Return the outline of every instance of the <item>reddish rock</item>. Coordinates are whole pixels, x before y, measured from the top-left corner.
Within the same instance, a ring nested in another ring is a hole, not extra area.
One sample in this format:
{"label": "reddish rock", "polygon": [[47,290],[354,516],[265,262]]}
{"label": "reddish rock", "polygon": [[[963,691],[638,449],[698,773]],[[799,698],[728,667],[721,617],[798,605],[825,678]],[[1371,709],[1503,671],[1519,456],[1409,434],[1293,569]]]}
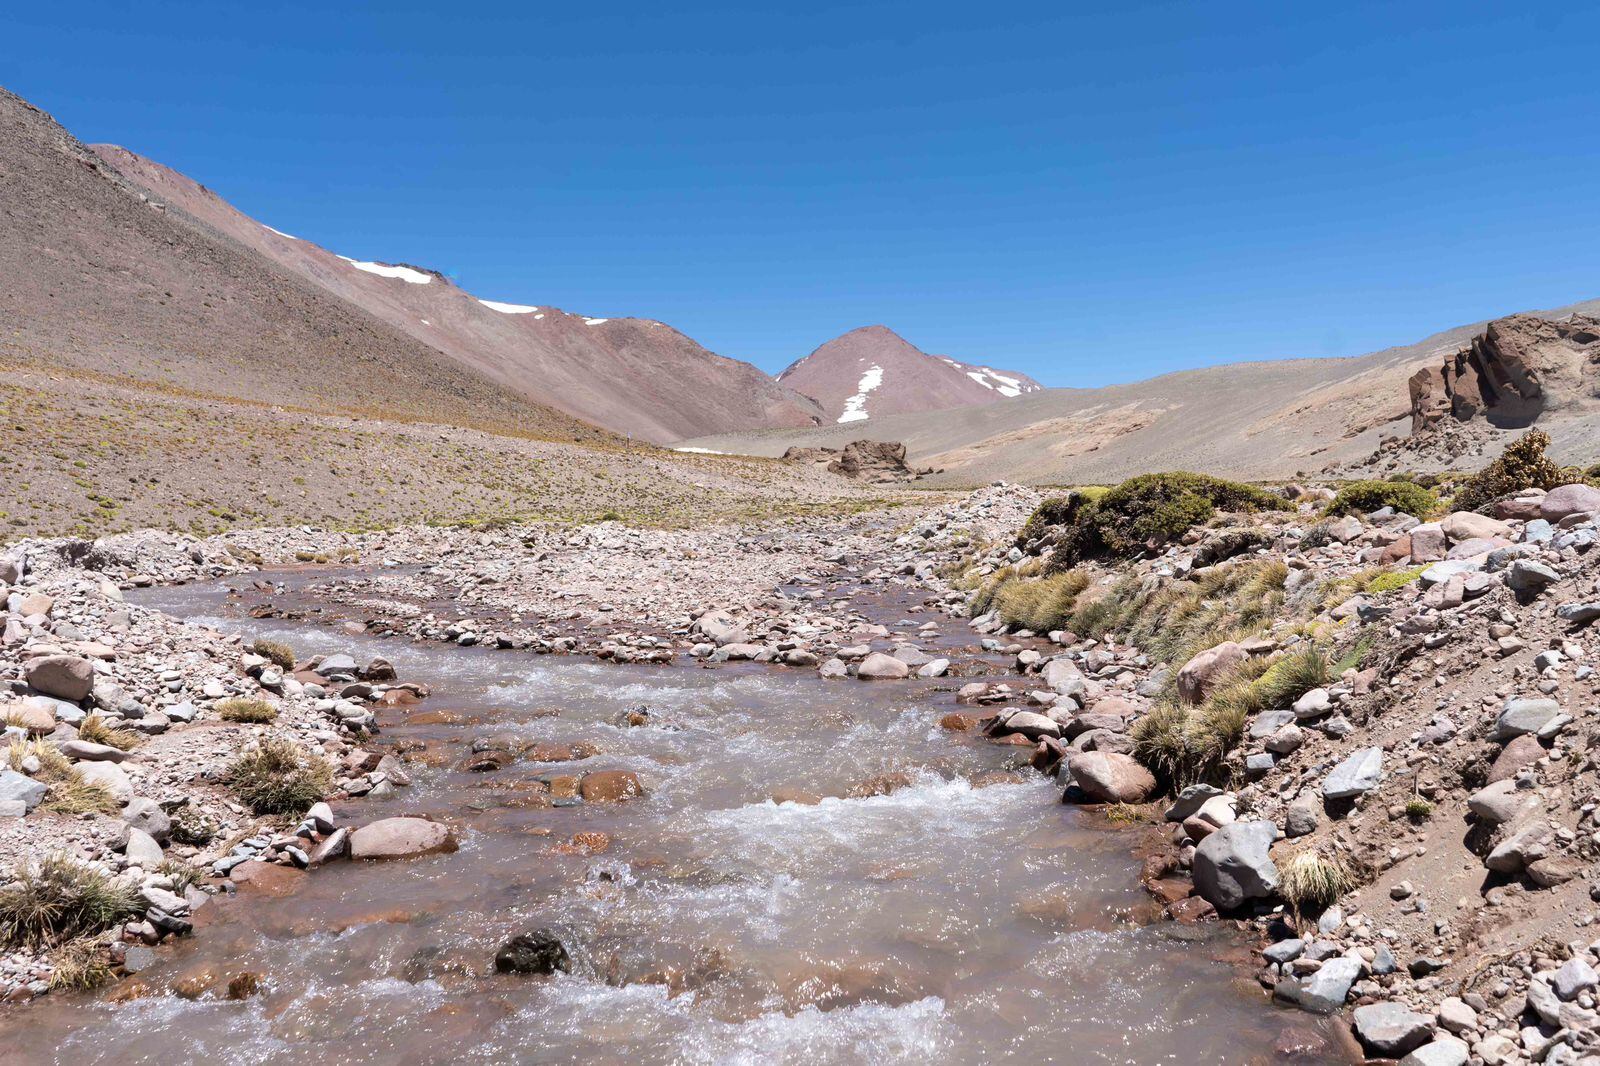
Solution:
{"label": "reddish rock", "polygon": [[1166,912],[1170,918],[1183,924],[1195,924],[1217,920],[1217,913],[1215,907],[1201,897],[1192,895],[1167,905]]}
{"label": "reddish rock", "polygon": [[29,685],[43,694],[67,701],[80,701],[89,695],[93,686],[94,672],[91,660],[71,655],[47,655],[28,660],[24,666],[24,676]]}
{"label": "reddish rock", "polygon": [[579,786],[579,794],[586,802],[619,802],[643,796],[646,791],[635,773],[627,770],[595,771],[584,775]]}
{"label": "reddish rock", "polygon": [[1145,882],[1145,887],[1160,901],[1164,904],[1173,904],[1192,895],[1193,887],[1192,883],[1186,879],[1176,878],[1161,878]]}
{"label": "reddish rock", "polygon": [[1156,788],[1156,783],[1150,772],[1133,757],[1117,752],[1093,751],[1073,755],[1068,762],[1073,783],[1093,800],[1110,803],[1138,803],[1146,801]]}
{"label": "reddish rock", "polygon": [[977,727],[979,720],[977,716],[960,712],[948,712],[939,719],[939,724],[941,728],[952,731],[970,731]]}
{"label": "reddish rock", "polygon": [[1244,661],[1249,655],[1238,642],[1228,641],[1198,653],[1180,669],[1177,679],[1177,688],[1180,699],[1191,704],[1198,704],[1215,689],[1230,668]]}
{"label": "reddish rock", "polygon": [[1514,777],[1522,770],[1532,765],[1545,755],[1545,750],[1537,738],[1531,733],[1525,733],[1514,738],[1507,744],[1491,765],[1486,783],[1491,784]]}

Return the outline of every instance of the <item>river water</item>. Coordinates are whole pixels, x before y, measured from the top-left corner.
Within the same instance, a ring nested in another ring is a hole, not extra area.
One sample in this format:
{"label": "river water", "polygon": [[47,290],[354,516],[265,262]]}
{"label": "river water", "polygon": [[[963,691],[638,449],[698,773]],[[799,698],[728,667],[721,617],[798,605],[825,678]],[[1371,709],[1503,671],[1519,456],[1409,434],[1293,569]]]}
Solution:
{"label": "river water", "polygon": [[[1003,773],[1015,751],[937,726],[955,699],[950,682],[821,682],[812,671],[748,665],[631,667],[580,659],[352,636],[326,625],[251,620],[219,583],[143,592],[138,601],[218,628],[288,641],[300,655],[337,651],[390,658],[402,679],[429,683],[434,695],[417,707],[383,712],[381,741],[442,754],[392,800],[345,803],[336,813],[356,821],[409,812],[441,817],[461,827],[460,852],[398,863],[329,865],[280,895],[247,890],[197,911],[197,935],[161,950],[159,964],[139,976],[154,992],[118,1005],[101,996],[51,996],[0,1020],[0,1058],[67,1063],[929,1063],[1231,1063],[1284,1061],[1275,1044],[1309,1046],[1294,1061],[1324,1061],[1314,1021],[1270,1006],[1237,965],[1243,949],[1224,933],[1140,922],[1151,908],[1137,885],[1132,835],[1059,803],[1056,787],[1036,775]],[[552,808],[519,802],[518,781],[575,769],[632,768],[651,791],[630,803]],[[519,763],[486,775],[457,768],[473,738],[490,734],[596,746],[600,752],[576,764]],[[494,949],[510,934],[540,926],[559,929],[574,959],[572,973],[548,978],[493,974]],[[173,981],[207,971],[225,978],[247,970],[265,978],[260,994],[241,1001],[171,995]],[[642,703],[655,724],[628,727],[618,715]],[[578,832],[610,838],[599,853],[571,843]],[[790,789],[821,802],[772,802]]]}

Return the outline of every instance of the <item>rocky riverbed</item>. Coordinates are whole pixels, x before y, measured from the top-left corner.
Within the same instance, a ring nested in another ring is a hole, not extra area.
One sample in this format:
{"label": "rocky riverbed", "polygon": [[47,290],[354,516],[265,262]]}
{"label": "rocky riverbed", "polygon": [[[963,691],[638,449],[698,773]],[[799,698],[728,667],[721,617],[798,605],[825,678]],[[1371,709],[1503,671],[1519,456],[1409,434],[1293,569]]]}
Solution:
{"label": "rocky riverbed", "polygon": [[[1585,1061],[1594,1029],[1594,676],[1582,636],[1597,591],[1586,511],[1542,518],[1537,494],[1503,517],[1455,516],[1431,525],[1389,512],[1318,522],[1315,499],[1286,514],[1232,515],[1139,562],[1090,573],[1089,598],[1196,585],[1243,561],[1284,571],[1256,635],[1170,663],[1120,633],[1033,632],[973,606],[974,588],[1049,549],[1024,523],[1041,501],[1032,489],[999,485],[922,509],[673,530],[539,524],[473,532],[418,528],[356,535],[311,529],[27,542],[11,551],[3,668],[11,678],[14,813],[0,828],[0,850],[13,863],[65,851],[137,888],[140,907],[106,948],[119,971],[149,971],[112,987],[132,1017],[230,1001],[242,972],[301,1027],[318,961],[285,956],[284,925],[306,936],[305,907],[366,941],[375,922],[441,963],[407,971],[374,944],[341,959],[355,1045],[382,1058],[381,1034],[360,1020],[409,981],[436,1014],[506,1024],[478,999],[497,935],[512,969],[565,967],[554,992],[520,992],[513,1014],[573,1057],[610,1046],[604,1026],[551,1033],[561,1009],[615,1007],[640,1024],[619,1041],[649,1057],[738,1058],[749,1040],[822,1048],[822,1056],[987,1058],[1052,1034],[1093,1032],[1080,1013],[1115,1010],[1210,1031],[1195,1010],[1229,1014],[1261,1051],[1318,1060],[1372,1054],[1432,1062]],[[1251,716],[1232,762],[1233,789],[1198,786],[1160,803],[1134,736],[1172,690],[1200,702],[1236,662],[1294,658],[1315,628],[1363,654],[1338,676]],[[239,800],[235,762],[276,737],[327,766],[326,803],[298,818],[264,818]],[[1165,969],[1229,954],[1261,991],[1204,1008],[1176,992]],[[1080,1061],[1153,1061],[1195,1049],[1136,1025],[1086,1042]],[[1315,852],[1352,876],[1323,906],[1286,906],[1279,886],[1300,855]],[[71,774],[109,789],[114,808],[54,811],[39,742],[63,752]],[[758,886],[770,921],[703,958],[731,900],[685,902],[678,878],[753,905]],[[1039,952],[1099,935],[1098,993],[1064,994],[1065,972]],[[4,960],[9,999],[49,989],[60,953],[21,950]],[[444,877],[467,918],[453,933],[417,935],[419,906]],[[1147,952],[1149,911],[1231,947]],[[844,896],[863,909],[842,927],[877,951],[868,961],[816,932]],[[263,969],[230,967],[188,929],[215,923]],[[474,902],[473,889],[511,877],[518,922]],[[337,859],[433,854],[409,862],[302,874]],[[119,730],[128,752],[77,735],[91,713]],[[1139,847],[1148,902],[1116,897],[1140,871],[1114,871]],[[271,705],[271,722],[230,721],[225,709],[240,699]],[[78,1007],[60,1007],[40,1032],[75,1041]],[[179,1024],[171,1053],[221,1049]],[[943,951],[984,958],[951,985]],[[659,987],[673,1008],[596,987]],[[653,914],[622,948],[605,925]],[[1254,936],[1254,963],[1230,929]]]}

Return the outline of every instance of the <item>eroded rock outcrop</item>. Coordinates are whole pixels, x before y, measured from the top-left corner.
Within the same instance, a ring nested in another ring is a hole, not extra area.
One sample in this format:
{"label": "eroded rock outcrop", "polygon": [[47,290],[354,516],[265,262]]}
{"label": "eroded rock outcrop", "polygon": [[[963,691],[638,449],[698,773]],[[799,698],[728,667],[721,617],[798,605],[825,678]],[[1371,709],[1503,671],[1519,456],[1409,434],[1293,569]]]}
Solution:
{"label": "eroded rock outcrop", "polygon": [[849,443],[842,449],[791,447],[783,455],[783,460],[808,463],[825,467],[830,472],[854,479],[874,483],[908,481],[934,471],[912,469],[906,462],[907,452],[904,444],[899,442],[861,440]]}
{"label": "eroded rock outcrop", "polygon": [[1500,427],[1526,427],[1545,411],[1574,406],[1593,399],[1600,384],[1600,321],[1576,314],[1558,322],[1527,315],[1515,315],[1492,322],[1469,345],[1445,357],[1439,365],[1424,367],[1409,379],[1413,435],[1422,434],[1450,420],[1467,423],[1479,419]]}

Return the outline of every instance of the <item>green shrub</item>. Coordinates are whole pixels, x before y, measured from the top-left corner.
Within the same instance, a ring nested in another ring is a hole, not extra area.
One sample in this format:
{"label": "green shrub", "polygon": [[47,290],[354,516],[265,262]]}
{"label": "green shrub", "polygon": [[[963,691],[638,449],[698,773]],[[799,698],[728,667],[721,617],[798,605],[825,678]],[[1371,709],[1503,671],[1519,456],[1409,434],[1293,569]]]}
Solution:
{"label": "green shrub", "polygon": [[1363,583],[1363,591],[1380,594],[1397,590],[1415,582],[1427,567],[1426,565],[1397,571],[1385,571],[1365,579]]}
{"label": "green shrub", "polygon": [[274,705],[263,699],[240,697],[219,700],[214,707],[225,721],[260,724],[269,723],[275,720],[278,713]]}
{"label": "green shrub", "polygon": [[1548,435],[1539,430],[1531,430],[1506,447],[1502,455],[1470,478],[1462,485],[1450,503],[1455,510],[1476,511],[1499,499],[1529,487],[1549,489],[1572,480],[1569,472],[1543,454],[1550,443]]}
{"label": "green shrub", "polygon": [[1413,797],[1405,804],[1405,815],[1412,820],[1423,820],[1431,816],[1435,808],[1433,803],[1423,797]]}
{"label": "green shrub", "polygon": [[322,799],[332,785],[332,773],[327,763],[318,757],[307,755],[293,742],[275,738],[266,738],[255,748],[241,755],[229,768],[226,775],[227,784],[255,814],[301,815],[314,803]]}
{"label": "green shrub", "polygon": [[296,660],[295,655],[291,647],[284,643],[268,639],[256,639],[251,646],[251,650],[256,654],[266,658],[285,671],[291,671],[294,667]]}
{"label": "green shrub", "polygon": [[1178,471],[1135,476],[1111,488],[1095,499],[1081,493],[1070,524],[1064,528],[1050,563],[1050,570],[1066,570],[1085,560],[1102,556],[1127,559],[1165,544],[1210,518],[1216,510],[1245,511],[1286,509],[1287,503],[1281,497],[1256,487],[1196,473]]}
{"label": "green shrub", "polygon": [[0,937],[8,947],[46,948],[105,931],[144,913],[134,890],[100,870],[61,854],[44,858],[36,868],[24,863],[13,870],[13,884],[0,892]]}
{"label": "green shrub", "polygon": [[1410,482],[1386,481],[1357,481],[1343,486],[1326,508],[1326,515],[1366,514],[1386,507],[1421,518],[1426,518],[1439,508],[1439,499],[1432,491]]}

